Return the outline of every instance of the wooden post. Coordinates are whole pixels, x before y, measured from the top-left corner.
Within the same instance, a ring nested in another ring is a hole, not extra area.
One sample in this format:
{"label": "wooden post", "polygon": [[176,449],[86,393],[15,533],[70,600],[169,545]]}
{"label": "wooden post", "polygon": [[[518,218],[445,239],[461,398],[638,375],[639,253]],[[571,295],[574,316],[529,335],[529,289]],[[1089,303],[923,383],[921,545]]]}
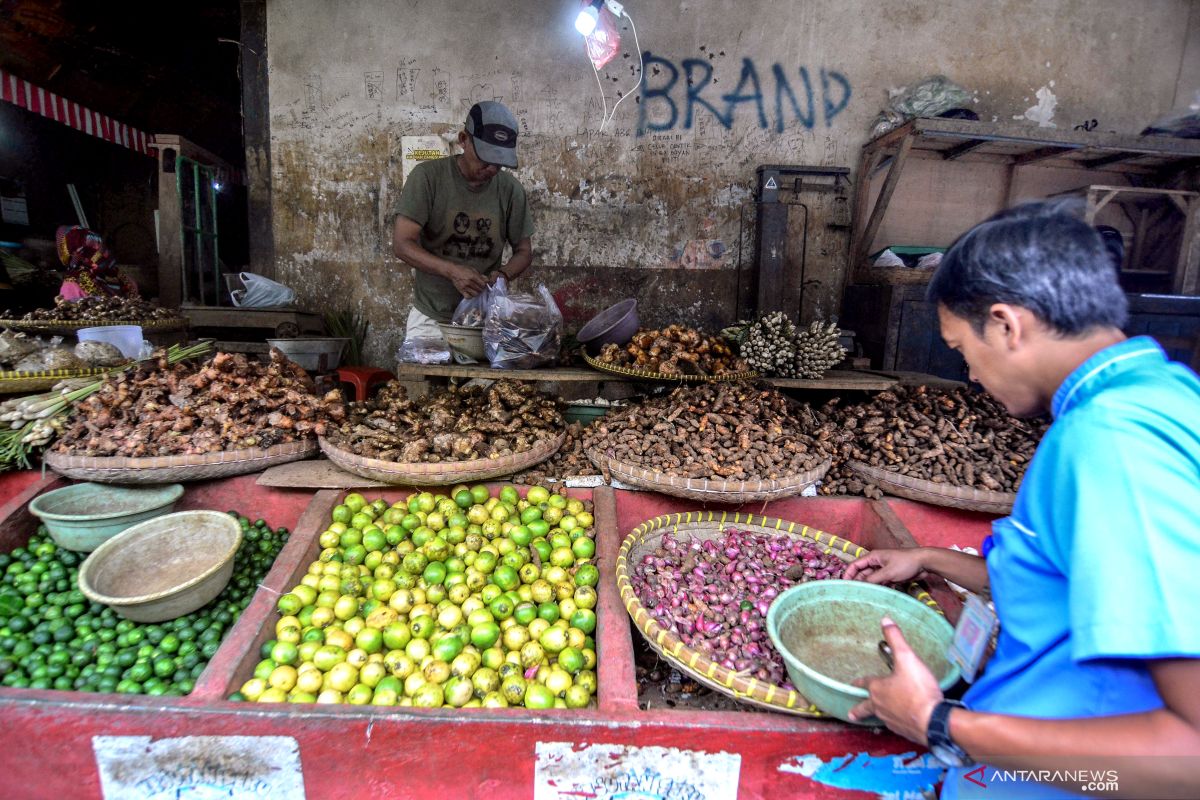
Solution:
{"label": "wooden post", "polygon": [[1182,235],[1180,252],[1174,275],[1174,294],[1200,296],[1200,199],[1192,197],[1187,200],[1188,209]]}
{"label": "wooden post", "polygon": [[267,63],[266,0],[241,0],[241,37],[242,117],[246,163],[250,271],[269,277],[275,276],[272,203],[271,160]]}
{"label": "wooden post", "polygon": [[163,307],[178,308],[182,301],[183,258],[181,232],[181,206],[177,187],[176,158],[179,154],[178,145],[164,145],[158,148],[159,171],[158,178],[159,200],[158,204],[159,226],[158,236],[159,254],[159,302]]}
{"label": "wooden post", "polygon": [[[852,255],[854,262],[852,266],[856,270],[860,269],[865,260],[895,191],[901,173],[914,142],[914,136],[910,134],[905,136],[900,142],[880,192],[855,251]],[[860,184],[864,182],[864,176],[860,176]]]}

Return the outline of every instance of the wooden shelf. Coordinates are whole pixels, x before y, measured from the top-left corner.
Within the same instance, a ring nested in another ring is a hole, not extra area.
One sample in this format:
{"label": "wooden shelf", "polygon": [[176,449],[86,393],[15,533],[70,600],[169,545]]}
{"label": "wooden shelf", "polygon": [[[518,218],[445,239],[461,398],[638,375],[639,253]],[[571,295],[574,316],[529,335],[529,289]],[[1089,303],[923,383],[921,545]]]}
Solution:
{"label": "wooden shelf", "polygon": [[[890,284],[919,283],[928,278],[897,268],[870,267],[867,254],[883,246],[875,242],[908,159],[928,159],[937,162],[983,162],[1006,165],[1002,209],[1013,202],[1014,171],[1031,166],[1075,169],[1085,176],[1091,171],[1102,171],[1110,182],[1087,185],[1071,191],[1088,197],[1089,223],[1107,203],[1157,196],[1170,200],[1186,217],[1180,252],[1172,283],[1174,293],[1184,295],[1200,294],[1200,205],[1198,193],[1143,184],[1163,182],[1184,169],[1200,166],[1200,140],[1036,128],[1015,124],[943,119],[914,119],[864,145],[857,176],[850,256],[855,284]],[[1111,185],[1112,173],[1138,176],[1139,187]],[[887,169],[874,203],[871,199],[872,176]]]}
{"label": "wooden shelf", "polygon": [[[632,378],[600,372],[592,369],[567,367],[526,370],[501,370],[484,366],[460,365],[428,365],[404,363],[396,365],[395,374],[400,379],[422,379],[430,377],[480,378],[494,380],[507,379],[561,383],[596,382],[636,382]],[[880,391],[897,385],[901,379],[884,373],[852,370],[832,370],[819,380],[801,379],[771,378],[764,379],[773,385],[783,388],[843,391]]]}

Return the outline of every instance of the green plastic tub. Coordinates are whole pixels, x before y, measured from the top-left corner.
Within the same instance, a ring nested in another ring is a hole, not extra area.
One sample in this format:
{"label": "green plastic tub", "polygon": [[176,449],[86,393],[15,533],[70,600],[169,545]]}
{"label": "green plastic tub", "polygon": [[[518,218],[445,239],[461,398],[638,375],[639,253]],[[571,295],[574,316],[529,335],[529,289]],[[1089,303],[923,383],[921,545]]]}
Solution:
{"label": "green plastic tub", "polygon": [[[776,649],[782,654],[793,685],[820,710],[849,723],[849,710],[869,696],[865,689],[850,685],[858,678],[886,675],[889,671],[878,646],[882,638],[881,619],[887,615],[898,625],[910,645],[936,675],[944,692],[957,682],[961,671],[945,656],[953,636],[953,628],[941,614],[915,598],[885,586],[856,581],[822,580],[798,584],[779,595],[767,611],[767,631]],[[871,717],[860,724],[878,725],[882,722]]]}
{"label": "green plastic tub", "polygon": [[29,505],[30,511],[44,522],[53,540],[60,546],[73,551],[88,552],[95,550],[99,545],[136,524],[171,512],[185,490],[180,484],[134,487],[79,483],[39,495]]}

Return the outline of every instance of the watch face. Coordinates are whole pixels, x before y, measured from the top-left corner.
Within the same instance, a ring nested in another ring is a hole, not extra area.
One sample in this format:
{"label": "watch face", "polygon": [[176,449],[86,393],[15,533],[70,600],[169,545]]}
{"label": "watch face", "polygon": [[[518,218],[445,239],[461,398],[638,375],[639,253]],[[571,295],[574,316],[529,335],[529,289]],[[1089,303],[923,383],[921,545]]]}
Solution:
{"label": "watch face", "polygon": [[930,747],[930,751],[938,761],[951,767],[962,767],[971,763],[965,753],[955,748],[949,748],[938,745],[934,745]]}

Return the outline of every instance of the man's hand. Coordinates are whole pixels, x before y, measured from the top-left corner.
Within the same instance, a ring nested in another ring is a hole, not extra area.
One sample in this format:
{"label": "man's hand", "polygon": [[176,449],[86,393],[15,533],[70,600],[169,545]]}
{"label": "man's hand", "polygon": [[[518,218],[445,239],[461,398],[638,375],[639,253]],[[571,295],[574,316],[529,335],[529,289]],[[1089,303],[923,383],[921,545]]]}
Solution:
{"label": "man's hand", "polygon": [[868,689],[869,699],[851,709],[849,717],[856,721],[875,715],[893,732],[919,744],[927,745],[926,732],[934,709],[943,697],[936,678],[908,644],[898,626],[889,617],[884,617],[881,624],[884,638],[892,649],[894,664],[891,676],[861,679],[855,683]]}
{"label": "man's hand", "polygon": [[466,298],[472,298],[478,295],[487,288],[488,282],[483,275],[467,267],[458,266],[449,276],[456,290]]}
{"label": "man's hand", "polygon": [[919,547],[906,549],[883,549],[874,551],[868,555],[854,561],[847,568],[843,578],[847,580],[856,580],[879,584],[899,583],[912,580],[922,576],[926,569],[923,559],[923,552]]}

